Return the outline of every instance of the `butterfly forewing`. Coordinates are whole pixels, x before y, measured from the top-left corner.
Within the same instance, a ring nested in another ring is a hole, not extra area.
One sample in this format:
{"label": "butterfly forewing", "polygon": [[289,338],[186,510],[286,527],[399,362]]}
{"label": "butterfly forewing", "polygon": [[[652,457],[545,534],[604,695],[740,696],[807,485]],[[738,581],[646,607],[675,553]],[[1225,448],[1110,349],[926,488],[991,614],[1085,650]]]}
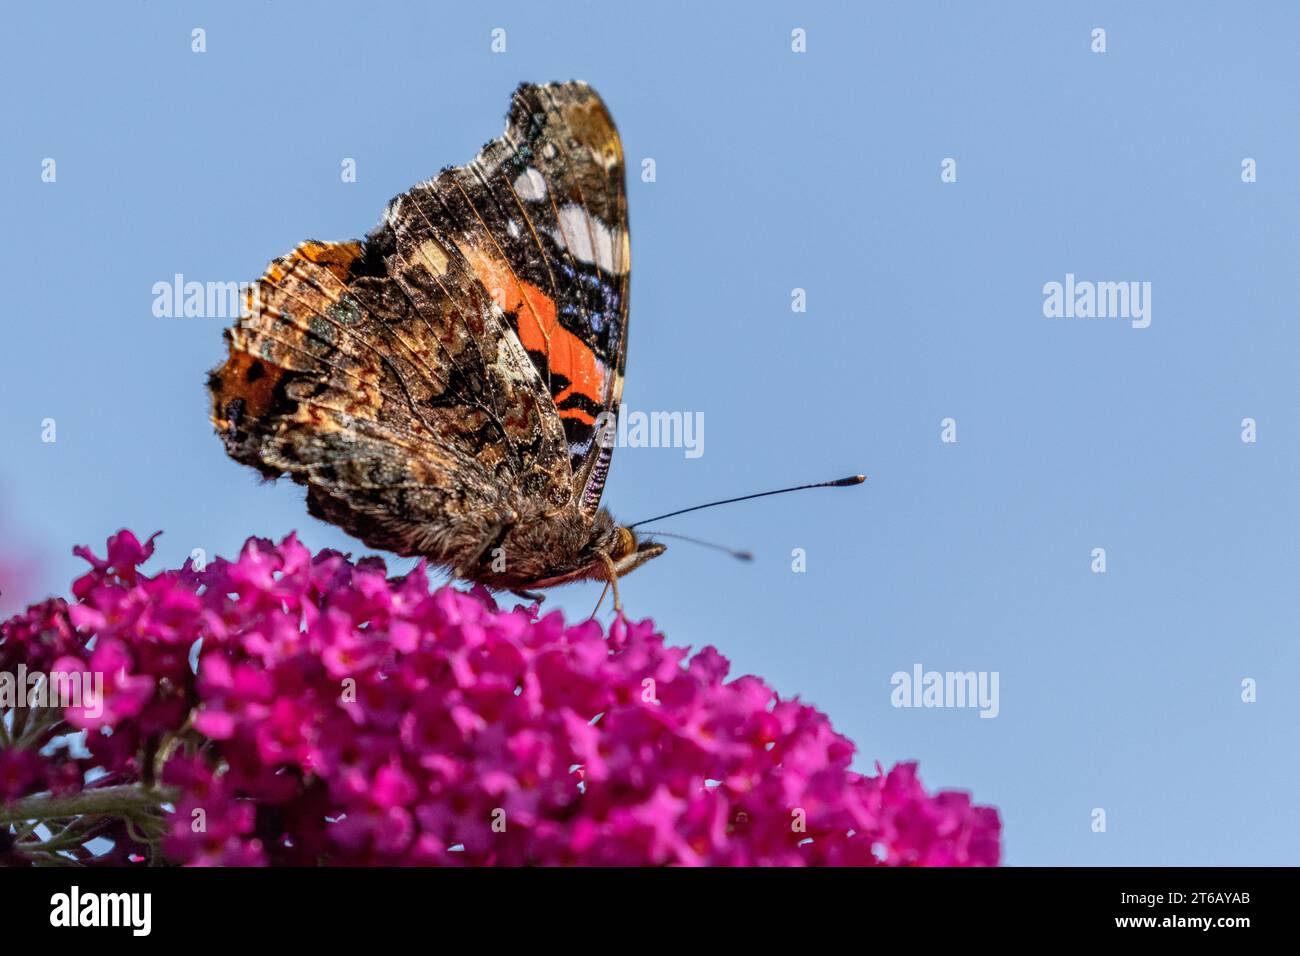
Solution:
{"label": "butterfly forewing", "polygon": [[520,87],[514,94],[505,132],[467,166],[452,168],[391,201],[380,225],[360,243],[305,243],[269,267],[246,314],[227,332],[230,356],[210,377],[214,422],[231,456],[269,475],[287,474],[307,486],[311,510],[377,547],[452,561],[450,555],[476,554],[528,515],[557,514],[570,507],[594,514],[609,464],[609,450],[596,440],[599,416],[618,407],[625,354],[629,258],[622,150],[615,127],[599,97],[583,83]]}

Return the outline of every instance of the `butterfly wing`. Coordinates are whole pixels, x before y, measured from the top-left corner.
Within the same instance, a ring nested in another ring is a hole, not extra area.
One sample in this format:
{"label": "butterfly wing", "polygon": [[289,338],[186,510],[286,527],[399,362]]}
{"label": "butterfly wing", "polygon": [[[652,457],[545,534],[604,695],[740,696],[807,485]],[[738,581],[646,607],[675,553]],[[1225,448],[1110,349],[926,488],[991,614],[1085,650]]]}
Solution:
{"label": "butterfly wing", "polygon": [[583,82],[521,87],[515,91],[503,136],[487,144],[471,164],[451,170],[394,202],[397,212],[406,219],[410,203],[429,219],[453,224],[454,240],[504,314],[546,385],[564,428],[578,506],[589,514],[597,509],[610,461],[611,443],[597,440],[607,420],[601,414],[616,412],[621,396],[626,350],[630,257],[623,151],[617,129],[599,96]]}
{"label": "butterfly wing", "polygon": [[287,474],[308,487],[309,508],[370,544],[404,554],[426,554],[464,571],[518,517],[520,503],[549,514],[573,505],[595,512],[609,455],[595,440],[597,415],[618,406],[625,350],[628,247],[621,147],[604,105],[583,83],[516,90],[504,137],[489,143],[469,166],[450,169],[391,201],[381,224],[360,243],[305,243],[271,265],[250,296],[247,311],[227,333],[229,357],[209,378],[215,426],[232,457],[270,476]]}

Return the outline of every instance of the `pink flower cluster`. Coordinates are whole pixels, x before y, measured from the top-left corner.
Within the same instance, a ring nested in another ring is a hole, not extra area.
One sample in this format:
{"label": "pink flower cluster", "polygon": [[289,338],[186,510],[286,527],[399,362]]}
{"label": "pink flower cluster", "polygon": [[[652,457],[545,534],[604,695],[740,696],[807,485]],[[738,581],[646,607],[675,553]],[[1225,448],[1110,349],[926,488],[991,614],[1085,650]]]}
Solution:
{"label": "pink flower cluster", "polygon": [[[337,552],[312,554],[291,535],[279,544],[250,538],[237,560],[145,576],[138,570],[154,549],[125,530],[109,540],[106,560],[79,549],[93,568],[72,587],[77,603],[49,602],[7,622],[0,631],[0,670],[22,658],[29,667],[87,668],[105,674],[104,712],[67,708],[66,723],[86,730],[90,758],[0,751],[0,802],[47,788],[68,788],[92,765],[105,773],[94,786],[150,779],[153,766],[173,797],[161,846],[166,858],[184,864],[251,865],[709,864],[714,865],[995,865],[999,858],[999,814],[958,792],[925,793],[911,763],[866,776],[849,770],[854,748],[815,708],[779,696],[752,675],[727,681],[728,661],[710,646],[695,654],[665,644],[650,622],[566,625],[558,611],[538,618],[536,607],[499,611],[486,591],[430,590],[424,567],[392,580],[377,558],[352,563]],[[133,844],[113,856],[114,863],[143,857]]]}

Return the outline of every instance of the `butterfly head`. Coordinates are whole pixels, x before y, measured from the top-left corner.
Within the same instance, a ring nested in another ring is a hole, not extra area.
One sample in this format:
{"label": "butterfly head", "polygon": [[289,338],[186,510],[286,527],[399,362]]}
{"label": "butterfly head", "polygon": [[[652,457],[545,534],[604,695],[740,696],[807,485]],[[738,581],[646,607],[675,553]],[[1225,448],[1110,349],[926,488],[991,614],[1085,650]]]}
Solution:
{"label": "butterfly head", "polygon": [[614,545],[609,554],[618,575],[623,576],[650,560],[666,552],[666,545],[657,542],[640,540],[630,528],[617,525],[614,530],[615,534]]}

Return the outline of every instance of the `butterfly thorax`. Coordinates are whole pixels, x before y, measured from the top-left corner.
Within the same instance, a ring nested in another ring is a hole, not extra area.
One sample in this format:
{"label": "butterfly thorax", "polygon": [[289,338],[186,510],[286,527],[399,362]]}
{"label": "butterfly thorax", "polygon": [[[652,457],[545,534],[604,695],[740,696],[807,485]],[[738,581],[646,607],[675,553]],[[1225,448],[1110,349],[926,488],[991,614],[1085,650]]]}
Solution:
{"label": "butterfly thorax", "polygon": [[628,548],[615,521],[606,509],[600,507],[593,516],[585,514],[575,507],[548,514],[523,514],[510,524],[489,531],[482,543],[463,548],[455,555],[429,556],[453,568],[457,576],[498,589],[515,589],[546,586],[563,582],[604,577],[605,564],[602,553],[617,561]]}

